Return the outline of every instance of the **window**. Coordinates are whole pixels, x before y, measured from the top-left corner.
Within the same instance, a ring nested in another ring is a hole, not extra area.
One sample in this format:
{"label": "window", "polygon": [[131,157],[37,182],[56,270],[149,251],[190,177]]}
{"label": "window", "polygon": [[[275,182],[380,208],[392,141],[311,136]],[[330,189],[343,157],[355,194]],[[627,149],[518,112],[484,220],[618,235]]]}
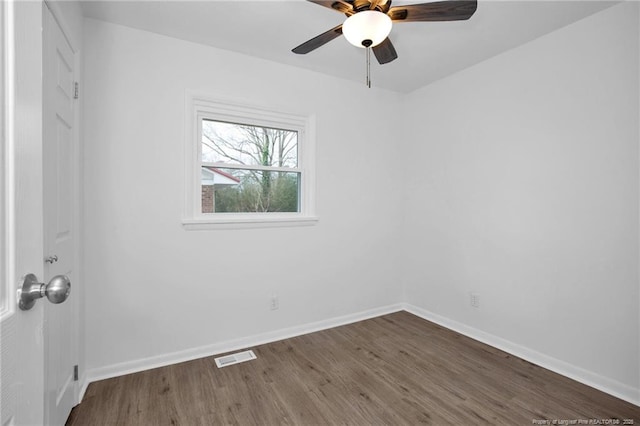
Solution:
{"label": "window", "polygon": [[314,193],[314,121],[312,117],[273,111],[266,109],[209,99],[189,94],[187,98],[187,195],[186,216],[183,222],[187,230],[222,226],[232,224],[259,226],[310,224],[315,221],[313,205]]}

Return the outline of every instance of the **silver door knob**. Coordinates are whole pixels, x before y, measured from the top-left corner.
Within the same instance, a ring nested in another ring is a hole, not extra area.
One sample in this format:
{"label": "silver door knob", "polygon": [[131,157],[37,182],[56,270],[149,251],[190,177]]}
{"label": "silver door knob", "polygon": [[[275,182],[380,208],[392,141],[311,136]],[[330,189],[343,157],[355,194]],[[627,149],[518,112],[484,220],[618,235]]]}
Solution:
{"label": "silver door knob", "polygon": [[58,275],[53,277],[48,284],[40,283],[34,274],[27,274],[24,278],[22,288],[18,290],[19,306],[21,310],[30,310],[34,305],[36,300],[45,296],[51,303],[58,304],[63,302],[69,297],[71,284],[69,278],[64,275]]}

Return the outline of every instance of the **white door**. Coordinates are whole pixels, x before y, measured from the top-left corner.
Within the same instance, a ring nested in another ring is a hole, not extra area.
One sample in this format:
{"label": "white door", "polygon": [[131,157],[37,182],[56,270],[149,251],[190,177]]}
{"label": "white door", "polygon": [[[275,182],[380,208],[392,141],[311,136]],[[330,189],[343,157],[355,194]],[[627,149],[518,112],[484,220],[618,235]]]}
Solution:
{"label": "white door", "polygon": [[45,378],[45,424],[50,425],[63,425],[76,401],[77,385],[74,369],[77,359],[77,325],[75,318],[78,298],[73,290],[76,282],[75,253],[76,238],[75,233],[75,147],[74,140],[75,122],[75,94],[74,53],[63,32],[49,9],[45,6],[43,21],[43,118],[44,236],[45,259],[44,278],[45,282],[57,275],[66,275],[71,279],[72,291],[68,300],[60,304],[44,303]]}
{"label": "white door", "polygon": [[20,285],[21,277],[28,273],[34,273],[39,279],[43,279],[43,190],[42,155],[42,4],[38,2],[0,1],[2,25],[2,68],[0,85],[2,89],[2,152],[0,206],[2,213],[1,231],[0,286],[0,350],[2,358],[0,364],[0,425],[38,425],[44,421],[44,341],[43,336],[44,302],[40,301],[29,311],[19,311],[16,301],[16,291]]}
{"label": "white door", "polygon": [[[0,153],[0,426],[20,425],[63,424],[76,397],[76,384],[73,380],[73,367],[77,354],[76,323],[73,319],[78,306],[68,303],[74,299],[73,295],[62,305],[51,305],[46,298],[39,299],[30,310],[23,311],[17,308],[17,291],[25,275],[31,273],[46,284],[52,276],[63,270],[73,276],[74,250],[64,245],[68,233],[74,243],[73,215],[68,223],[61,215],[75,211],[75,190],[66,191],[75,172],[73,152],[67,153],[73,146],[73,139],[66,139],[66,130],[55,123],[56,117],[67,120],[64,106],[56,104],[61,97],[52,95],[51,82],[56,86],[52,91],[68,90],[64,69],[58,70],[64,61],[52,58],[66,58],[67,52],[54,28],[56,24],[43,2],[0,1],[0,84],[1,92],[0,121],[2,125]],[[51,265],[44,262],[51,250],[59,250],[59,263]],[[58,205],[68,202],[68,211]],[[72,170],[70,175],[61,169],[66,167]],[[60,325],[67,320],[72,324]]]}

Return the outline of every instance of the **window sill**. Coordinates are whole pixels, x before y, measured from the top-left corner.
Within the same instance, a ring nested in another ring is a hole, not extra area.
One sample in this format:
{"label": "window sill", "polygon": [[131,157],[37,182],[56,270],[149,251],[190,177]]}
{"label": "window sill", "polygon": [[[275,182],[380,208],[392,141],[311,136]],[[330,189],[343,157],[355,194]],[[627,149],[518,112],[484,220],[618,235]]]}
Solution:
{"label": "window sill", "polygon": [[245,229],[260,228],[312,226],[316,224],[320,218],[313,216],[297,216],[241,217],[235,216],[233,217],[204,217],[189,219],[183,219],[182,224],[185,230],[200,230],[223,229]]}

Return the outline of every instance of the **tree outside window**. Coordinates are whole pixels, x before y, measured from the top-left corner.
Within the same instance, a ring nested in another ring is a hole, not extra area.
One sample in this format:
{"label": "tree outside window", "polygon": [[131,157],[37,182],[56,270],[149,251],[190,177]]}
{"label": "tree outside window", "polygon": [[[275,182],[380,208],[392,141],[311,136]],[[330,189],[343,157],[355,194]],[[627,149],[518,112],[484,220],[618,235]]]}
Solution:
{"label": "tree outside window", "polygon": [[298,167],[298,131],[226,122],[203,118],[201,123],[202,149],[202,213],[247,213],[300,212],[300,203],[301,171]]}

